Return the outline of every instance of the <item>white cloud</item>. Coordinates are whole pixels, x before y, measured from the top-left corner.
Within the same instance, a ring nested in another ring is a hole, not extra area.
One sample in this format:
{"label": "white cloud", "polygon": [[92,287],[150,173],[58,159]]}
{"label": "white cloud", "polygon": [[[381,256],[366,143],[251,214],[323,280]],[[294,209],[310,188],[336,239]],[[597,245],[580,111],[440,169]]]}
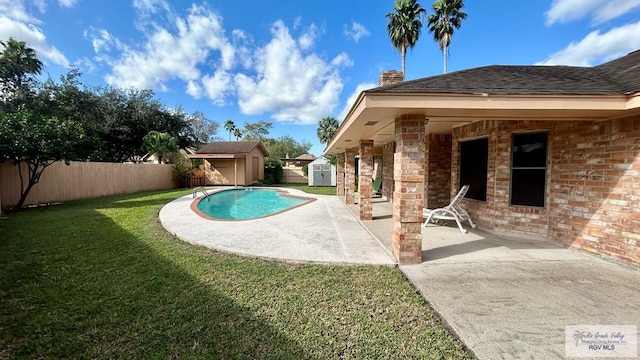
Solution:
{"label": "white cloud", "polygon": [[294,39],[282,21],[278,21],[271,28],[273,39],[262,48],[257,49],[254,56],[256,74],[253,76],[241,73],[235,74],[235,82],[240,109],[245,114],[260,114],[271,111],[273,118],[279,121],[307,124],[317,123],[318,119],[333,111],[338,102],[343,83],[338,71],[340,67],[352,63],[344,53],[327,62],[314,53],[306,54],[304,45]]}
{"label": "white cloud", "polygon": [[187,82],[186,93],[195,98],[195,99],[199,99],[202,97],[203,93],[202,87],[200,86],[198,82],[194,80],[191,80]]}
{"label": "white cloud", "polygon": [[299,45],[302,50],[307,50],[313,47],[315,40],[317,36],[317,30],[316,26],[312,24],[299,38],[298,41]]}
{"label": "white cloud", "polygon": [[370,32],[361,24],[352,20],[350,27],[349,25],[344,25],[343,29],[343,33],[348,39],[352,40],[357,43],[362,37],[369,36]]}
{"label": "white cloud", "polygon": [[0,11],[1,17],[5,17],[13,20],[17,22],[21,22],[35,24],[39,24],[41,21],[30,14],[25,10],[24,3],[23,1],[7,0],[0,0]]}
{"label": "white cloud", "polygon": [[63,7],[67,7],[69,8],[74,6],[77,4],[78,0],[58,0],[59,5]]}
{"label": "white cloud", "polygon": [[[109,60],[113,72],[105,76],[107,83],[123,87],[133,87],[143,89],[155,89],[166,90],[166,82],[176,78],[187,82],[197,80],[202,76],[198,66],[210,62],[210,56],[213,51],[220,53],[219,61],[212,63],[215,67],[225,70],[230,69],[234,62],[234,50],[224,34],[221,17],[213,11],[205,7],[193,5],[189,10],[186,18],[177,17],[170,14],[174,21],[171,29],[155,24],[147,36],[145,43],[139,48],[125,47],[119,58]],[[158,1],[148,1],[139,1],[138,6],[154,6]]]}
{"label": "white cloud", "polygon": [[373,88],[378,87],[378,84],[369,82],[359,84],[353,92],[348,98],[342,110],[338,116],[338,121],[341,122],[344,120],[351,108],[353,106],[361,92]]}
{"label": "white cloud", "polygon": [[69,65],[69,62],[63,53],[54,47],[48,44],[44,33],[35,24],[9,18],[9,17],[0,15],[0,39],[7,39],[11,37],[17,40],[25,42],[27,46],[35,50],[39,59],[44,62],[49,62],[66,67]]}
{"label": "white cloud", "polygon": [[208,75],[202,78],[202,84],[206,93],[208,98],[212,100],[215,105],[225,105],[227,97],[232,94],[233,88],[233,79],[230,73],[223,70],[217,70],[212,77]]}
{"label": "white cloud", "polygon": [[537,65],[563,65],[590,66],[594,64],[604,62],[619,57],[640,48],[640,20],[638,22],[622,26],[603,33],[598,30],[592,32],[578,42],[573,42],[564,49],[553,54]]}
{"label": "white cloud", "polygon": [[550,26],[557,22],[564,23],[590,16],[593,24],[600,24],[618,17],[630,12],[640,7],[640,0],[553,0],[550,8],[546,13],[546,25]]}
{"label": "white cloud", "polygon": [[113,36],[105,29],[99,29],[91,27],[89,30],[84,30],[84,38],[91,40],[93,48],[95,53],[98,54],[102,52],[108,52],[114,49],[124,49],[125,47],[118,39]]}

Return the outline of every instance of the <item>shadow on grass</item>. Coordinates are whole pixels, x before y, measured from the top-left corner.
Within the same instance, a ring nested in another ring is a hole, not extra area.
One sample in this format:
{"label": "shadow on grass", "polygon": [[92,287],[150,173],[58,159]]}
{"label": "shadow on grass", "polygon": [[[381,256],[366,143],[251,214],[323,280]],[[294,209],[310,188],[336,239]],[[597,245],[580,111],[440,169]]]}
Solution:
{"label": "shadow on grass", "polygon": [[[127,197],[97,200],[84,206],[63,206],[18,212],[0,224],[0,354],[0,358],[303,358],[311,358],[298,343],[275,330],[252,309],[239,304],[158,253],[136,235],[119,224],[127,221],[125,213],[117,222],[93,209],[127,206],[158,205],[164,200],[124,201]],[[190,260],[178,256],[177,261]],[[168,193],[167,199],[176,194]]]}

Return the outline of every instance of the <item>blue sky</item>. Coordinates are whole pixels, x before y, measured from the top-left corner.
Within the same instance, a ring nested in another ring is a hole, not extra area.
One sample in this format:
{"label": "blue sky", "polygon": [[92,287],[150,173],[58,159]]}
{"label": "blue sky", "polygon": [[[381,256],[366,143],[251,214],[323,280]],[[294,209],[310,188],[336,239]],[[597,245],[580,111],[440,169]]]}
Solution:
{"label": "blue sky", "polygon": [[[181,106],[188,112],[201,111],[210,119],[222,123],[229,118],[239,125],[264,119],[275,123],[270,136],[290,135],[299,140],[307,140],[314,144],[310,152],[320,156],[323,149],[316,136],[317,122],[324,116],[334,116],[340,121],[359,92],[375,86],[381,71],[400,68],[400,54],[391,46],[386,33],[386,13],[393,11],[393,0],[353,0],[342,2],[314,0],[300,1],[278,0],[213,1],[119,0],[0,0],[0,40],[12,37],[24,41],[37,51],[49,75],[56,78],[73,64],[83,72],[82,80],[87,84],[152,89],[168,108]],[[468,17],[453,37],[448,64],[449,71],[494,64],[555,64],[588,66],[595,65],[640,49],[640,0],[546,0],[524,1],[503,0],[467,1],[465,7]],[[442,54],[425,27],[416,47],[407,54],[406,80],[441,74]],[[421,1],[421,5],[430,11],[431,2]],[[227,135],[222,129],[218,135],[225,139]]]}

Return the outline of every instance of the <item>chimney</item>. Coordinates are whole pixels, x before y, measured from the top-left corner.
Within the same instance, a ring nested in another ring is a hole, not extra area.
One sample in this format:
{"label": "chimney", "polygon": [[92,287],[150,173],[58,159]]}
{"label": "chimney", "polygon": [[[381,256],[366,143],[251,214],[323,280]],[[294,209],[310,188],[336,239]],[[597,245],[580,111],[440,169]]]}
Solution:
{"label": "chimney", "polygon": [[379,86],[385,86],[403,82],[404,80],[404,76],[403,72],[395,70],[388,70],[390,71],[386,71],[382,72],[379,78]]}

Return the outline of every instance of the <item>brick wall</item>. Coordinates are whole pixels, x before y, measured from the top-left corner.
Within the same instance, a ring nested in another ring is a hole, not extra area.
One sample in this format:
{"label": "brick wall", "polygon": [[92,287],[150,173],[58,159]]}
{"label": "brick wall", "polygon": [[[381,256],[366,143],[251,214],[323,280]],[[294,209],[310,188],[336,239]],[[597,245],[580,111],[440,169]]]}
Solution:
{"label": "brick wall", "polygon": [[359,218],[362,220],[372,220],[372,193],[373,189],[372,185],[373,171],[374,164],[373,163],[373,140],[361,140],[360,143],[359,153],[360,159],[359,158],[358,185],[359,200],[358,203]]}
{"label": "brick wall", "polygon": [[574,123],[559,123],[551,138],[555,145],[552,160],[550,219],[552,239],[562,244],[621,259],[625,261],[640,264],[640,115],[634,117],[586,124]]}
{"label": "brick wall", "polygon": [[449,134],[429,134],[426,136],[425,173],[425,207],[431,209],[445,206],[450,203],[451,183],[451,167],[452,145],[452,136]]}
{"label": "brick wall", "polygon": [[[640,116],[628,118],[598,122],[592,121],[481,121],[454,129],[452,145],[452,194],[458,190],[459,152],[459,141],[486,136],[489,140],[489,151],[486,202],[465,200],[465,205],[478,225],[498,231],[506,231],[546,237],[561,244],[616,258],[640,265]],[[546,199],[545,208],[538,208],[509,205],[510,187],[511,143],[512,133],[548,130],[548,147]]]}

